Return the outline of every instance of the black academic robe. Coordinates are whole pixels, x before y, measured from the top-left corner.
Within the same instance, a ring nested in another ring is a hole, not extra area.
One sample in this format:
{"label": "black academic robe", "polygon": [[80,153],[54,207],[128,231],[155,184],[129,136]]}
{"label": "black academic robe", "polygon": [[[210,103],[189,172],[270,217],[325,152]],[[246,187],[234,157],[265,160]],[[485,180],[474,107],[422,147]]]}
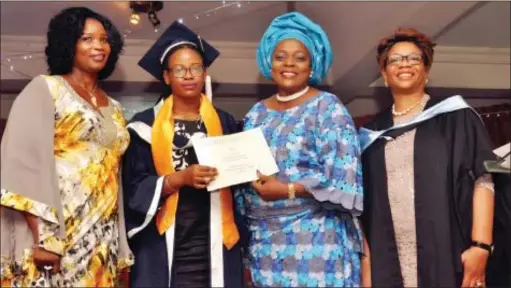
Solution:
{"label": "black academic robe", "polygon": [[[418,286],[423,287],[460,287],[463,275],[461,260],[461,253],[471,245],[471,235],[474,181],[485,173],[483,161],[495,159],[489,138],[482,122],[471,109],[463,109],[456,111],[442,114],[416,125],[389,132],[385,135],[395,137],[416,127],[414,148],[415,190],[415,210],[418,270]],[[376,287],[383,286],[402,287],[403,283],[395,240],[388,195],[384,148],[387,140],[379,138],[363,152],[364,208],[362,223],[370,247],[372,284]],[[374,131],[387,129],[393,125],[391,110],[387,109],[379,114],[364,127]],[[437,103],[442,99],[433,99],[428,102],[426,109]]]}
{"label": "black academic robe", "polygon": [[[162,235],[158,233],[155,222],[155,213],[164,202],[158,195],[162,185],[152,159],[151,144],[151,129],[158,109],[158,105],[154,108],[146,110],[135,115],[128,125],[131,141],[123,159],[123,168],[122,172],[126,228],[128,232],[128,243],[135,257],[135,263],[130,272],[130,287],[165,287],[174,286],[170,280],[169,263],[172,264],[172,259],[169,260],[168,252],[174,249],[174,236],[172,231],[169,241],[168,231]],[[223,287],[230,287],[235,288],[243,286],[243,277],[241,251],[242,242],[246,237],[246,231],[243,226],[237,225],[241,235],[240,242],[228,251],[223,244]],[[238,133],[239,128],[234,118],[225,112],[217,109],[224,134]],[[210,254],[208,258],[213,260],[219,256]],[[239,215],[235,215],[237,224],[241,223]],[[180,216],[176,214],[176,219]]]}

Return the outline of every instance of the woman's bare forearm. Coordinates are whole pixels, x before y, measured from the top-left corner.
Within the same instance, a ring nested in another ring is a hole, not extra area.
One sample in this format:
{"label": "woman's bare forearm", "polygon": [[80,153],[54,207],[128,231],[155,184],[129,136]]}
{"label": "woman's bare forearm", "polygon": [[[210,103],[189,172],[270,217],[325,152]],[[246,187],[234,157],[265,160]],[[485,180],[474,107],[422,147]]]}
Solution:
{"label": "woman's bare forearm", "polygon": [[362,286],[363,287],[372,287],[371,274],[370,249],[366,238],[363,234],[363,251],[364,253],[361,260]]}
{"label": "woman's bare forearm", "polygon": [[305,198],[309,198],[314,197],[306,190],[305,186],[299,183],[293,183],[295,187],[295,193],[296,197]]}
{"label": "woman's bare forearm", "polygon": [[163,188],[163,193],[165,197],[166,197],[174,193],[178,192],[180,188],[184,185],[183,180],[183,173],[184,172],[180,171],[165,176]]}
{"label": "woman's bare forearm", "polygon": [[489,189],[482,187],[475,186],[477,187],[474,189],[473,204],[473,215],[472,236],[472,240],[488,244],[491,244],[493,240],[492,238],[494,211],[494,192]]}
{"label": "woman's bare forearm", "polygon": [[370,256],[370,251],[368,243],[366,238],[364,234],[363,239],[363,244],[364,258],[368,258],[369,260]]}

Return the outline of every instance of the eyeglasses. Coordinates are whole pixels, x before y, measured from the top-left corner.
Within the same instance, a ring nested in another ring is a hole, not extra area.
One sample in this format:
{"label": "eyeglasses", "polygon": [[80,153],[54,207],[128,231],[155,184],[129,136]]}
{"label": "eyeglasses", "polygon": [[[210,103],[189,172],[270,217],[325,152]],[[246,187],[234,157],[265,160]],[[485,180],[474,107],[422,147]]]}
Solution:
{"label": "eyeglasses", "polygon": [[170,68],[170,72],[177,78],[184,78],[187,73],[189,72],[193,77],[197,77],[202,76],[204,72],[204,67],[199,64],[195,64],[187,68],[181,65],[177,65]]}
{"label": "eyeglasses", "polygon": [[421,64],[423,60],[421,55],[415,54],[403,55],[397,54],[393,54],[387,58],[387,64],[395,66],[399,65],[405,60],[411,65],[417,65]]}

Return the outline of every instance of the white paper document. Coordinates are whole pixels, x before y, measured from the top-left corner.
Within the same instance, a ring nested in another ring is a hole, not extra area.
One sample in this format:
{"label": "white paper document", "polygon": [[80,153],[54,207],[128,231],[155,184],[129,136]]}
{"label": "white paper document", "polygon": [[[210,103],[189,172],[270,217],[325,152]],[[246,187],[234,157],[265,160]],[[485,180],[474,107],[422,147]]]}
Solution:
{"label": "white paper document", "polygon": [[508,143],[498,148],[493,151],[495,155],[497,155],[500,159],[501,160],[493,161],[485,161],[484,163],[485,167],[488,172],[497,173],[507,173],[507,174],[511,173],[511,165],[510,156],[511,144],[509,143]]}
{"label": "white paper document", "polygon": [[257,180],[257,170],[266,175],[271,175],[280,172],[264,136],[260,128],[257,128],[234,134],[193,140],[193,145],[200,165],[215,167],[218,171],[218,177],[208,185],[207,190],[212,191],[229,186],[252,181]]}

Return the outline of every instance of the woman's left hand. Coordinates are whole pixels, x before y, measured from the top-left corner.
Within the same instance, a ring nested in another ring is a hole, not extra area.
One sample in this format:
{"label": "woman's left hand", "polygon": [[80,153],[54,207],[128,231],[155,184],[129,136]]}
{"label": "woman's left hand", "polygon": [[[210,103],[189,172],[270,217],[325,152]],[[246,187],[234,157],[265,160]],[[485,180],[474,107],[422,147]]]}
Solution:
{"label": "woman's left hand", "polygon": [[273,201],[287,198],[288,189],[287,184],[283,183],[273,176],[268,176],[261,174],[258,170],[257,175],[259,179],[252,182],[252,185],[257,192],[263,200],[268,201]]}
{"label": "woman's left hand", "polygon": [[485,280],[486,266],[489,255],[489,252],[483,249],[476,247],[472,247],[462,252],[461,259],[463,267],[463,278],[462,287],[485,287]]}

